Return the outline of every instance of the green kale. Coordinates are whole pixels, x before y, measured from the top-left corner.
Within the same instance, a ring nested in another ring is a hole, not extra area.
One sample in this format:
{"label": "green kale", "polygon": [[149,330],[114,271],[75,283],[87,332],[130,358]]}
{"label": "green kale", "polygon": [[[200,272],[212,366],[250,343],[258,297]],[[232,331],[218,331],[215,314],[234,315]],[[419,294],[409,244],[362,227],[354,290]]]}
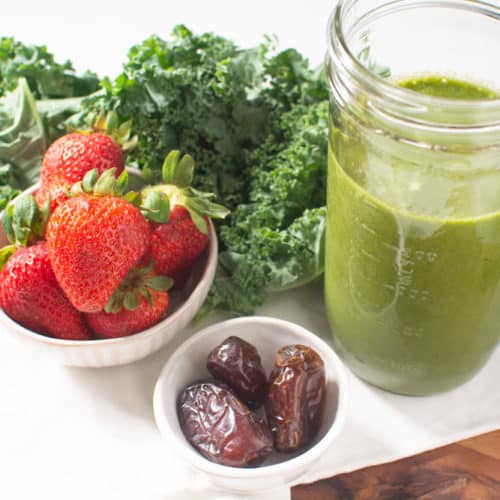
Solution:
{"label": "green kale", "polygon": [[286,289],[303,285],[322,274],[324,267],[324,236],[326,216],[325,206],[307,210],[289,226],[282,230],[263,228],[251,235],[244,253],[225,250],[220,253],[216,277],[203,308],[205,313],[215,309],[223,309],[238,314],[251,314],[257,306],[262,305],[270,292],[278,292]]}
{"label": "green kale", "polygon": [[28,46],[11,38],[0,38],[0,209],[22,189],[26,188],[37,181],[44,152],[48,144],[67,131],[65,120],[81,110],[82,97],[96,91],[99,87],[99,80],[95,74],[88,72],[80,76],[76,75],[70,62],[59,64],[45,46]]}
{"label": "green kale", "polygon": [[[220,227],[220,236],[223,250],[220,255],[220,264],[214,286],[210,292],[205,308],[222,308],[245,315],[264,302],[268,292],[282,290],[303,284],[320,275],[323,271],[325,216],[325,163],[327,143],[326,131],[328,116],[327,101],[322,101],[309,106],[295,105],[291,111],[280,116],[280,125],[274,127],[272,135],[262,146],[248,154],[250,188],[247,194],[249,201],[240,205],[233,211],[227,224]],[[276,136],[280,137],[281,142],[275,142]]]}
{"label": "green kale", "polygon": [[272,114],[289,110],[292,104],[301,101],[312,78],[305,59],[293,50],[285,51],[273,57],[269,55],[274,41],[267,39],[259,47],[242,50],[229,40],[210,33],[196,35],[183,26],[176,26],[169,42],[154,36],[131,49],[122,73],[112,82],[104,80],[105,93],[87,101],[87,110],[114,110],[124,119],[132,118],[139,139],[138,146],[129,158],[139,166],[158,173],[166,152],[174,148],[189,152],[197,161],[197,188],[216,193],[220,201],[232,209],[246,199],[247,167],[245,160],[245,151],[259,146],[268,134]]}
{"label": "green kale", "polygon": [[18,84],[18,79],[22,77],[26,79],[31,91],[36,99],[62,98],[84,96],[96,91],[99,87],[99,80],[94,73],[87,72],[82,75],[76,75],[72,65],[68,60],[62,64],[55,61],[54,57],[45,46],[28,46],[9,37],[1,37],[0,42],[0,96],[16,88]]}
{"label": "green kale", "polygon": [[321,71],[312,71],[306,59],[293,48],[275,53],[275,41],[267,37],[259,47],[242,50],[229,40],[210,33],[195,35],[184,26],[177,26],[169,41],[154,36],[131,48],[122,72],[114,81],[104,80],[102,91],[85,100],[83,117],[102,110],[113,110],[123,119],[132,119],[139,146],[129,155],[129,160],[152,178],[159,175],[165,154],[173,148],[189,152],[196,160],[195,188],[216,193],[218,202],[233,210],[230,219],[218,223],[221,251],[215,283],[204,309],[223,308],[238,313],[247,313],[263,302],[269,292],[299,285],[322,273],[325,212],[325,185],[327,126],[327,92]]}
{"label": "green kale", "polygon": [[1,191],[3,200],[12,195],[8,188],[21,189],[26,188],[38,180],[39,171],[46,145],[46,139],[42,122],[36,108],[36,104],[25,80],[20,78],[17,89],[0,98],[0,183],[7,187]]}
{"label": "green kale", "polygon": [[81,97],[72,97],[56,99],[46,99],[36,101],[36,107],[43,125],[45,133],[47,145],[51,144],[56,139],[68,132],[68,126],[73,119],[81,113],[82,102],[85,96]]}
{"label": "green kale", "polygon": [[196,159],[198,188],[216,193],[221,201],[233,207],[241,202],[244,189],[242,171],[244,167],[242,147],[245,143],[257,143],[262,137],[266,118],[265,111],[246,99],[247,87],[259,70],[259,62],[265,49],[245,52],[239,51],[233,43],[221,37],[208,34],[196,36],[181,25],[174,30],[172,41],[166,41],[154,36],[131,49],[122,74],[113,81],[104,81],[105,94],[88,100],[87,107],[90,111],[103,109],[116,111],[123,119],[133,118],[134,131],[138,136],[138,146],[128,158],[138,166],[158,174],[166,153],[173,148],[188,152]]}
{"label": "green kale", "polygon": [[0,211],[21,189],[25,189],[38,181],[40,169],[46,148],[54,139],[66,131],[65,119],[81,109],[81,98],[71,98],[35,101],[34,97],[28,86],[26,79],[20,77],[17,87],[0,98]]}

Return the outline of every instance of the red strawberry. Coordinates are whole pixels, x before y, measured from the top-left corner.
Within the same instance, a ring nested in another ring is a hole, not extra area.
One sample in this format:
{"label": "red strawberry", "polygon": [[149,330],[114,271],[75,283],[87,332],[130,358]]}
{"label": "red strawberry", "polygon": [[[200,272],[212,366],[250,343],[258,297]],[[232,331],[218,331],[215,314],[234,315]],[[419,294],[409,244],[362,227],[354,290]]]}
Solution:
{"label": "red strawberry", "polygon": [[131,137],[131,121],[120,124],[116,113],[111,112],[106,115],[102,113],[98,114],[92,126],[92,130],[70,133],[56,140],[47,150],[44,156],[41,172],[41,186],[36,196],[37,201],[41,207],[50,193],[51,199],[51,207],[53,211],[67,197],[65,192],[76,182],[82,181],[87,172],[96,168],[99,175],[108,169],[115,168],[115,174],[117,178],[124,168],[124,154],[134,148],[137,142],[137,136]]}
{"label": "red strawberry", "polygon": [[137,309],[129,310],[122,308],[119,312],[115,313],[100,312],[86,315],[87,322],[95,333],[99,336],[105,338],[111,338],[127,336],[144,330],[157,323],[165,316],[169,305],[169,294],[165,291],[159,291],[151,290],[152,305],[143,295],[139,296]]}
{"label": "red strawberry", "polygon": [[116,289],[132,267],[142,256],[151,241],[148,223],[138,208],[121,198],[114,196],[99,196],[87,194],[82,194],[68,200],[57,208],[49,220],[46,233],[50,260],[55,274],[62,288],[74,307],[83,312],[96,312],[102,310]]}
{"label": "red strawberry", "polygon": [[209,239],[208,235],[201,232],[194,223],[189,213],[185,207],[178,205],[171,210],[169,219],[166,223],[159,225],[153,230],[151,240],[151,250],[155,265],[155,271],[159,274],[175,276],[192,267],[198,258],[207,246]]}
{"label": "red strawberry", "polygon": [[41,242],[33,246],[18,248],[4,266],[0,274],[0,305],[8,316],[25,327],[39,333],[50,335],[61,339],[86,340],[92,338],[92,334],[86,325],[82,314],[75,310],[59,286],[51,267],[46,242]]}
{"label": "red strawberry", "polygon": [[102,337],[109,338],[126,336],[143,330],[155,324],[165,316],[169,305],[169,297],[167,291],[172,285],[172,278],[152,274],[152,264],[145,268],[133,268],[120,285],[106,305],[104,311],[86,315],[87,321],[96,334]]}
{"label": "red strawberry", "polygon": [[39,189],[35,192],[34,196],[39,206],[42,207],[46,201],[49,194],[50,196],[50,211],[53,212],[57,206],[63,202],[68,198],[67,193],[67,186],[64,184],[61,185],[55,184],[49,187],[41,185]]}
{"label": "red strawberry", "polygon": [[162,177],[164,184],[145,188],[143,192],[143,197],[157,191],[168,197],[171,209],[170,216],[166,222],[159,225],[152,226],[152,242],[150,252],[155,264],[155,272],[171,276],[175,279],[184,276],[192,267],[209,242],[209,217],[223,218],[228,214],[228,210],[212,201],[213,195],[195,190],[191,185],[193,178],[194,164],[193,159],[188,155],[184,155],[181,159],[179,151],[171,151],[165,159],[162,170]]}
{"label": "red strawberry", "polygon": [[41,172],[41,179],[43,184],[50,185],[53,181],[66,182],[69,187],[83,178],[86,173],[96,167],[100,175],[107,169],[115,167],[118,176],[124,168],[124,158],[120,146],[108,135],[101,133],[70,133],[61,137],[51,144],[44,156]]}
{"label": "red strawberry", "polygon": [[75,183],[82,180],[86,173],[96,167],[100,175],[106,170],[115,167],[116,177],[124,170],[124,158],[120,146],[108,135],[100,133],[72,133],[63,136],[50,145],[45,154],[41,170],[41,187],[36,196],[37,202],[42,206],[48,193],[53,199],[51,204],[53,209],[67,197],[63,194],[65,189],[69,189]]}

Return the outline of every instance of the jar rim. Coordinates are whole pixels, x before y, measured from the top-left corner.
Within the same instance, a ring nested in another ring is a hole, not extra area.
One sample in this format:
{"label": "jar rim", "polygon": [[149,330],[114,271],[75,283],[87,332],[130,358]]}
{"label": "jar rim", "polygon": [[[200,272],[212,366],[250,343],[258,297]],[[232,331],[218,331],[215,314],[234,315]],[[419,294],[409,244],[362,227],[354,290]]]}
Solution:
{"label": "jar rim", "polygon": [[[354,7],[360,0],[339,0],[330,16],[327,27],[327,36],[328,54],[333,61],[341,61],[354,80],[361,84],[364,89],[370,93],[413,109],[445,108],[460,113],[474,110],[476,112],[480,111],[488,125],[500,124],[500,96],[493,98],[481,98],[473,100],[450,98],[429,95],[399,86],[389,80],[384,79],[375,72],[366,67],[350,49],[344,32],[343,19],[345,13]],[[449,7],[468,11],[478,14],[485,15],[498,21],[500,26],[500,7],[478,0],[428,0],[413,8],[426,7]],[[414,0],[389,0],[381,7],[410,4]]]}

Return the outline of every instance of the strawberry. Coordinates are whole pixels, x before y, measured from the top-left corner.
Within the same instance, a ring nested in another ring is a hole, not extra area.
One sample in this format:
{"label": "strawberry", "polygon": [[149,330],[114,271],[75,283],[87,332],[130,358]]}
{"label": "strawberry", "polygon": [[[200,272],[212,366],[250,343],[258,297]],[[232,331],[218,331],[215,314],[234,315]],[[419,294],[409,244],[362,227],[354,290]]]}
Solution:
{"label": "strawberry", "polygon": [[150,254],[155,263],[155,272],[166,275],[173,276],[175,280],[184,275],[190,269],[207,246],[209,239],[209,217],[223,218],[228,214],[228,210],[212,201],[213,195],[209,193],[203,193],[191,187],[193,177],[194,165],[193,159],[189,155],[185,155],[179,160],[180,151],[172,151],[167,156],[163,165],[162,174],[164,184],[145,188],[141,194],[146,195],[152,192],[161,192],[168,197],[170,205],[170,217],[165,223],[152,225],[152,230]]}
{"label": "strawberry", "polygon": [[72,197],[57,207],[48,222],[46,233],[49,256],[55,276],[64,292],[75,308],[83,312],[97,312],[102,310],[131,268],[142,256],[150,244],[150,232],[148,222],[139,208],[119,196],[126,188],[127,174],[125,170],[117,180],[112,169],[107,171],[97,179],[97,170],[90,171],[83,180],[72,188]]}
{"label": "strawberry", "polygon": [[68,198],[67,193],[67,187],[65,183],[58,184],[54,183],[50,186],[41,185],[39,189],[35,192],[34,196],[39,206],[43,206],[49,199],[50,203],[50,209],[52,213],[57,206],[63,202]]}
{"label": "strawberry", "polygon": [[151,239],[151,253],[155,263],[155,271],[160,274],[177,277],[181,273],[192,267],[198,258],[207,246],[209,239],[208,235],[198,229],[191,217],[188,211],[184,206],[177,205],[171,210],[169,219],[166,223],[158,225],[153,229]]}
{"label": "strawberry", "polygon": [[167,290],[172,286],[172,280],[167,277],[151,274],[151,266],[144,269],[132,269],[106,306],[104,311],[85,315],[88,323],[94,332],[99,336],[105,338],[113,338],[127,336],[144,330],[157,323],[166,315],[169,304],[169,297]]}
{"label": "strawberry", "polygon": [[142,331],[159,322],[166,313],[169,303],[169,296],[167,292],[152,291],[153,303],[151,306],[145,297],[140,296],[138,308],[133,311],[122,309],[117,313],[111,313],[101,312],[86,314],[86,318],[88,323],[95,334],[102,338],[114,338],[126,336]]}
{"label": "strawberry", "polygon": [[63,339],[80,340],[87,340],[92,338],[92,334],[86,325],[82,314],[75,310],[59,286],[50,264],[46,242],[40,242],[32,246],[18,248],[3,267],[0,273],[0,305],[8,316],[25,327],[36,332]]}
{"label": "strawberry", "polygon": [[81,181],[87,172],[96,168],[101,175],[106,169],[115,168],[116,177],[123,171],[125,165],[123,151],[127,151],[135,145],[136,138],[130,138],[130,131],[131,125],[129,121],[117,127],[117,116],[111,113],[106,119],[101,114],[94,124],[94,130],[105,130],[107,133],[97,132],[75,132],[64,135],[51,144],[44,155],[41,171],[41,185],[35,196],[39,206],[43,205],[49,194],[51,201],[51,209],[55,210],[58,205],[67,198],[66,191],[75,183]]}

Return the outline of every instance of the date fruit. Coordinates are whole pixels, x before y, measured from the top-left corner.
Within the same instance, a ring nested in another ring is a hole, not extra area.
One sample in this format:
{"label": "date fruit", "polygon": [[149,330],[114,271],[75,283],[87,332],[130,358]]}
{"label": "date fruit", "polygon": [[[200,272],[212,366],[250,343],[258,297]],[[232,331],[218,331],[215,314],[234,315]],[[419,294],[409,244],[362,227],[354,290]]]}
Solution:
{"label": "date fruit", "polygon": [[235,394],[251,408],[257,408],[262,405],[267,393],[267,378],[264,370],[262,366],[260,355],[254,346],[238,337],[234,336],[230,336],[210,352],[207,362],[207,368],[211,374],[215,378],[224,382],[233,390]]}
{"label": "date fruit", "polygon": [[307,445],[313,439],[321,424],[325,406],[326,386],[324,364],[320,356],[311,348],[301,345],[289,345],[278,350],[273,370],[270,376],[268,397],[265,406],[267,419],[274,437],[274,445],[277,450],[283,452],[292,452]]}
{"label": "date fruit", "polygon": [[211,381],[205,381],[192,384],[183,390],[178,401],[178,415],[181,427],[184,434],[193,447],[208,459],[219,464],[236,467],[256,466],[271,454],[273,441],[271,432],[264,421],[235,396],[229,387],[222,383]]}

